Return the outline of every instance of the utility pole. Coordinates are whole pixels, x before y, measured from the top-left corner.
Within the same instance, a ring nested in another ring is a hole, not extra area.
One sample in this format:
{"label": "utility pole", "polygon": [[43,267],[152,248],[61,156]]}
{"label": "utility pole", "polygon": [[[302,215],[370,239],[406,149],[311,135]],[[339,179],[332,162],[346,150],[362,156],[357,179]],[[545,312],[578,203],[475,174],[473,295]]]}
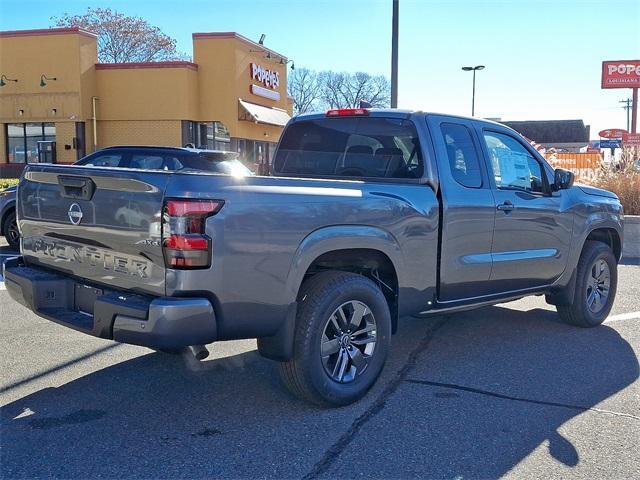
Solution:
{"label": "utility pole", "polygon": [[630,98],[625,99],[627,100],[620,100],[619,103],[621,103],[625,104],[622,108],[626,110],[627,121],[627,125],[626,129],[628,133],[630,130],[630,115],[632,107],[632,99]]}
{"label": "utility pole", "polygon": [[397,108],[398,94],[398,43],[399,21],[399,0],[393,0],[392,19],[392,41],[391,64],[391,95],[390,104],[391,108]]}

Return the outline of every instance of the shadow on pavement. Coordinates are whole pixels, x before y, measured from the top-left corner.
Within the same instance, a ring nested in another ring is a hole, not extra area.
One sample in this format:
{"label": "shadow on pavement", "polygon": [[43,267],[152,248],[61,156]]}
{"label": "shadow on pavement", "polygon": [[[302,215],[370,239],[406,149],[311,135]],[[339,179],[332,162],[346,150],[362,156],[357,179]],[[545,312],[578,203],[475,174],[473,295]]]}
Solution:
{"label": "shadow on pavement", "polygon": [[[453,316],[422,353],[407,377],[379,411],[369,412],[364,402],[347,408],[321,411],[291,398],[280,385],[274,364],[252,352],[207,362],[198,372],[186,367],[182,358],[155,353],[122,362],[56,388],[45,389],[11,403],[1,410],[1,477],[208,477],[299,478],[313,471],[331,476],[420,477],[496,477],[506,473],[547,439],[551,442],[550,453],[567,466],[581,461],[573,444],[556,431],[560,426],[634,382],[638,375],[638,362],[630,345],[614,330],[606,326],[584,331],[557,323],[555,314],[542,310],[524,312],[495,307]],[[416,384],[418,380],[470,387],[516,397],[562,403],[570,407],[538,405],[449,388]],[[350,429],[353,433],[320,470],[316,465],[334,443]],[[356,417],[364,420],[356,429],[352,425]]]}
{"label": "shadow on pavement", "polygon": [[[626,401],[611,397],[633,383],[639,376],[638,360],[631,346],[617,331],[605,325],[592,329],[573,328],[560,323],[555,312],[539,309],[523,312],[500,307],[492,307],[453,316],[441,330],[381,413],[362,430],[333,466],[321,470],[321,477],[342,477],[354,472],[381,478],[497,478],[506,474],[541,445],[546,443],[545,464],[536,463],[538,469],[518,476],[546,477],[568,475],[560,466],[573,468],[583,462],[600,470],[589,475],[629,478],[638,466],[636,453],[638,421],[637,400]],[[567,435],[562,427],[573,419],[583,423],[577,436]],[[576,418],[588,411],[584,420]],[[580,442],[581,451],[571,440]],[[617,463],[618,472],[610,470]]]}

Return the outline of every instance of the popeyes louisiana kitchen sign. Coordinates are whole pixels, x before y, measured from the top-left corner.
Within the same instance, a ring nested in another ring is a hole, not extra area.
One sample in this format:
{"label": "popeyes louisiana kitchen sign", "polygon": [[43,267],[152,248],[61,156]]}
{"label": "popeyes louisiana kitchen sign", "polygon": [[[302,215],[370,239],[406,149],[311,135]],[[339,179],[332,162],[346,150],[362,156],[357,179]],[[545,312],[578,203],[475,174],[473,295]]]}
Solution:
{"label": "popeyes louisiana kitchen sign", "polygon": [[602,83],[601,85],[603,89],[610,88],[636,88],[640,87],[640,60],[626,60],[622,61],[603,61],[602,66]]}
{"label": "popeyes louisiana kitchen sign", "polygon": [[250,74],[253,81],[261,84],[262,85],[251,84],[250,91],[253,94],[276,101],[280,100],[280,94],[277,90],[280,85],[280,80],[279,73],[273,70],[266,69],[260,65],[251,62],[250,67]]}

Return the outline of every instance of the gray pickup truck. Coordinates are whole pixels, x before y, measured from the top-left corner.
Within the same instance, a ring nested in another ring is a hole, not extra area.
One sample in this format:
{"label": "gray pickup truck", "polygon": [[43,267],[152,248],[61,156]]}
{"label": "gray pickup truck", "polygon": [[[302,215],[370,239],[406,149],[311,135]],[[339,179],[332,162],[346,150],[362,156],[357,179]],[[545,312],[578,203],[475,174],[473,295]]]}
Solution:
{"label": "gray pickup truck", "polygon": [[[251,176],[181,171],[177,172],[91,166],[29,165],[18,187],[18,223],[22,235],[21,256],[5,265],[6,287],[12,297],[42,317],[95,336],[171,352],[190,347],[201,353],[206,343],[256,337],[261,355],[279,361],[283,381],[295,395],[322,405],[345,405],[362,397],[380,375],[401,315],[430,316],[513,300],[529,295],[545,295],[564,321],[584,328],[599,325],[607,316],[614,300],[622,240],[623,209],[614,193],[574,184],[571,172],[551,168],[519,133],[497,123],[469,118],[399,110],[343,109],[295,117],[286,127],[274,156],[272,176]],[[165,149],[164,155],[180,157],[185,149]]]}

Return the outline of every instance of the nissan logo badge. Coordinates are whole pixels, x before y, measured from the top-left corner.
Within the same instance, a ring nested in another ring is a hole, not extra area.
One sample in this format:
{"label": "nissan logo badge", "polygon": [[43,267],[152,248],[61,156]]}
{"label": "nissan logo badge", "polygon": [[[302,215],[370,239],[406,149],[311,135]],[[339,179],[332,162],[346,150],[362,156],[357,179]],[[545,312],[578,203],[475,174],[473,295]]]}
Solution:
{"label": "nissan logo badge", "polygon": [[69,208],[68,212],[68,216],[70,221],[73,225],[79,225],[83,217],[83,213],[80,206],[76,203],[73,203]]}

